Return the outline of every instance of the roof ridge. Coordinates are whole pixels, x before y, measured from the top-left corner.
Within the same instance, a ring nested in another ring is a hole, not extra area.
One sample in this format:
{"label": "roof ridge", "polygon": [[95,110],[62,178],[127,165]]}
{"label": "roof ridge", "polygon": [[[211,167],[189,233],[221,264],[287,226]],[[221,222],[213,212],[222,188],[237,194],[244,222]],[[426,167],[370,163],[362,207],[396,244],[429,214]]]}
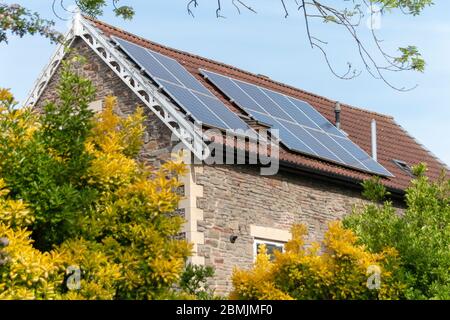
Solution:
{"label": "roof ridge", "polygon": [[[84,18],[94,23],[102,25],[107,28],[113,29],[118,32],[126,34],[126,35],[148,43],[154,45],[158,46],[164,49],[176,52],[183,55],[202,60],[209,63],[214,64],[220,67],[225,67],[248,75],[256,78],[262,81],[267,81],[280,86],[306,94],[319,99],[324,100],[329,103],[334,103],[337,101],[293,86],[264,76],[247,71],[225,63],[214,60],[182,50],[163,45],[148,39],[102,21],[88,16],[83,15]],[[363,112],[385,118],[390,119],[394,119],[393,116],[377,112],[363,108],[350,105],[346,103],[341,103],[342,106],[348,108]]]}

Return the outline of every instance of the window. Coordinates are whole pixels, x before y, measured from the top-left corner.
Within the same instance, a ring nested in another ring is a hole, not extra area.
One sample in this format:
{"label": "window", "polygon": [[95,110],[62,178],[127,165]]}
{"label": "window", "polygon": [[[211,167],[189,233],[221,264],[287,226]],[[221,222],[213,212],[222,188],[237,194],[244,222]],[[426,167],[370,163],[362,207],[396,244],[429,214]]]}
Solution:
{"label": "window", "polygon": [[275,259],[274,258],[274,253],[275,251],[279,251],[283,252],[284,250],[284,242],[272,241],[260,239],[255,239],[254,242],[254,259],[256,259],[260,246],[264,244],[266,246],[267,254],[269,255],[271,260]]}
{"label": "window", "polygon": [[414,177],[415,176],[412,171],[412,168],[405,162],[400,160],[394,159],[392,161],[406,173],[412,177]]}
{"label": "window", "polygon": [[185,185],[181,185],[177,188],[176,189],[176,194],[181,197],[182,197],[186,196],[185,191]]}

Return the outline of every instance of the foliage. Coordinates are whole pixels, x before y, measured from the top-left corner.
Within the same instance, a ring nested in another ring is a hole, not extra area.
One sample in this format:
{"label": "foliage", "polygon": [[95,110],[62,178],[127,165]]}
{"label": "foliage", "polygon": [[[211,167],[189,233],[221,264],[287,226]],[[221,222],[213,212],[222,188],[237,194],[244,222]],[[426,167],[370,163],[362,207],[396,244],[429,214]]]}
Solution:
{"label": "foliage", "polygon": [[[63,38],[62,34],[54,29],[54,21],[43,19],[40,17],[39,13],[33,12],[17,4],[7,4],[2,1],[0,3],[0,42],[8,42],[8,32],[20,37],[28,34],[31,35],[39,34],[49,39],[53,42],[61,42]],[[101,0],[78,0],[76,2],[81,12],[92,17],[103,15],[103,9],[108,6],[109,1]],[[127,20],[131,19],[134,15],[134,11],[132,7],[128,6],[117,6],[118,0],[111,1],[115,15]],[[66,11],[62,0],[60,6]],[[53,5],[53,11],[55,8],[53,3]]]}
{"label": "foliage", "polygon": [[363,188],[363,194],[362,192],[363,197],[374,202],[379,202],[383,200],[384,198],[390,194],[387,190],[385,186],[379,181],[381,181],[379,177],[373,177],[373,178],[366,180],[361,184]]}
{"label": "foliage", "polygon": [[373,0],[372,3],[381,5],[385,10],[400,9],[409,14],[415,15],[419,15],[424,9],[426,7],[433,4],[433,0],[377,0]]}
{"label": "foliage", "polygon": [[406,47],[400,47],[398,50],[400,51],[401,55],[395,58],[394,62],[398,63],[403,66],[405,66],[409,65],[411,69],[415,71],[424,72],[425,68],[425,60],[424,60],[416,46],[410,46]]}
{"label": "foliage", "polygon": [[[77,0],[77,4],[80,10],[84,13],[93,17],[99,16],[104,14],[103,9],[109,5],[110,1],[102,0]],[[128,20],[134,16],[134,9],[129,6],[117,6],[118,0],[114,0],[110,2],[113,4],[113,11],[116,16],[121,17]]]}
{"label": "foliage", "polygon": [[201,300],[209,300],[214,298],[214,293],[212,289],[210,289],[207,280],[214,276],[214,269],[210,266],[202,266],[198,265],[188,264],[185,269],[181,277],[180,282],[180,286],[182,290],[195,297]]}
{"label": "foliage", "polygon": [[[411,91],[415,86],[408,88],[396,86],[388,79],[387,75],[403,71],[409,71],[424,72],[426,63],[417,47],[413,45],[399,47],[397,52],[389,53],[384,46],[384,40],[378,35],[379,23],[380,19],[387,14],[392,14],[396,12],[406,15],[416,16],[421,14],[425,9],[433,4],[433,0],[375,0],[367,1],[363,0],[343,1],[294,1],[280,0],[280,10],[287,19],[293,11],[299,14],[305,25],[305,36],[312,49],[318,49],[319,53],[323,55],[325,62],[332,74],[341,79],[348,80],[358,77],[361,73],[360,69],[364,69],[374,78],[380,80],[393,89],[400,91]],[[348,38],[356,47],[360,62],[360,67],[354,67],[352,63],[346,61],[346,66],[342,72],[334,64],[329,54],[333,51],[331,47],[331,42],[314,30],[315,23],[327,23],[330,29],[335,26],[347,33]],[[225,2],[231,2],[235,9],[241,14],[241,9],[256,13],[256,9],[250,6],[250,1],[218,0],[216,7],[216,18],[224,18],[223,11]],[[187,0],[187,12],[193,16],[193,11],[201,2]],[[291,6],[295,6],[297,10],[291,10]]]}
{"label": "foliage", "polygon": [[[173,214],[180,198],[176,191],[181,186],[178,177],[185,174],[185,164],[176,160],[166,162],[158,169],[139,164],[135,158],[141,148],[143,130],[143,112],[139,109],[128,117],[121,118],[114,112],[116,98],[106,97],[103,111],[95,116],[88,109],[88,102],[96,95],[91,83],[77,74],[78,60],[64,66],[61,74],[57,101],[46,104],[40,115],[27,108],[16,109],[14,99],[8,90],[0,90],[0,237],[8,243],[1,249],[0,283],[0,299],[124,299],[193,298],[188,293],[175,290],[191,247],[185,240],[176,240],[184,220]],[[71,291],[67,285],[72,276],[67,270],[80,270],[80,288]]]}
{"label": "foliage", "polygon": [[14,109],[14,101],[10,99],[4,100],[0,117],[0,174],[10,189],[13,196],[27,202],[34,213],[36,220],[32,227],[37,248],[48,250],[55,244],[59,244],[68,237],[78,233],[79,217],[85,213],[97,196],[96,190],[88,187],[84,178],[88,170],[90,156],[85,150],[85,142],[90,134],[93,114],[88,108],[89,101],[93,99],[95,91],[91,83],[75,72],[79,61],[64,64],[61,74],[61,79],[57,89],[58,103],[49,103],[43,107],[43,114],[39,117],[28,108]]}
{"label": "foliage", "polygon": [[359,236],[359,242],[366,245],[370,251],[375,253],[380,252],[386,247],[393,247],[398,251],[400,260],[400,267],[394,276],[406,283],[405,297],[412,299],[449,299],[450,284],[450,181],[444,172],[439,180],[432,182],[425,175],[426,167],[423,163],[413,168],[413,172],[418,176],[412,182],[406,193],[406,208],[401,215],[397,213],[391,202],[387,201],[382,205],[372,204],[366,205],[362,208],[356,208],[353,214],[344,220],[346,227],[351,228]]}
{"label": "foliage", "polygon": [[[297,225],[292,228],[292,240],[285,245],[285,252],[276,252],[274,261],[270,261],[270,257],[266,254],[266,250],[263,245],[252,270],[235,270],[232,278],[234,289],[231,295],[232,299],[371,299],[394,299],[401,298],[402,284],[394,279],[391,274],[396,270],[398,257],[395,249],[389,248],[379,253],[369,253],[364,246],[357,244],[357,237],[352,231],[344,229],[340,222],[331,222],[322,244],[323,253],[319,243],[313,243],[310,247],[305,246],[304,238],[307,232],[305,225]],[[381,281],[378,287],[368,287],[372,270],[379,272]]]}
{"label": "foliage", "polygon": [[[177,177],[185,173],[184,165],[180,162],[167,162],[155,173],[141,166],[131,157],[139,150],[137,143],[143,132],[143,113],[139,110],[132,116],[122,120],[112,112],[116,102],[114,98],[108,97],[105,102],[104,110],[96,122],[97,126],[93,130],[94,134],[87,142],[87,149],[94,159],[88,173],[90,184],[100,191],[101,196],[96,203],[95,210],[90,212],[83,221],[82,234],[84,238],[94,242],[101,242],[105,252],[121,265],[121,278],[118,282],[116,297],[122,299],[151,299],[167,293],[171,286],[178,281],[186,258],[190,252],[190,246],[183,240],[175,239],[184,221],[179,217],[169,215],[177,208],[179,197],[175,190],[181,185]],[[126,134],[122,131],[128,127]]]}
{"label": "foliage", "polygon": [[40,18],[39,13],[34,13],[27,9],[17,4],[12,4],[10,5],[0,2],[0,43],[8,41],[7,31],[22,38],[26,34],[34,35],[35,34],[39,34],[48,38],[53,42],[58,42],[62,40],[62,35],[54,29],[54,22]]}
{"label": "foliage", "polygon": [[43,253],[33,247],[30,237],[31,233],[25,228],[34,222],[34,217],[32,213],[26,205],[20,200],[11,199],[10,192],[6,187],[4,181],[0,178],[0,237],[7,240],[2,250],[3,262],[0,266],[0,299],[53,299],[58,296],[57,287],[63,280],[63,271],[60,264],[62,257],[54,252],[50,253]]}

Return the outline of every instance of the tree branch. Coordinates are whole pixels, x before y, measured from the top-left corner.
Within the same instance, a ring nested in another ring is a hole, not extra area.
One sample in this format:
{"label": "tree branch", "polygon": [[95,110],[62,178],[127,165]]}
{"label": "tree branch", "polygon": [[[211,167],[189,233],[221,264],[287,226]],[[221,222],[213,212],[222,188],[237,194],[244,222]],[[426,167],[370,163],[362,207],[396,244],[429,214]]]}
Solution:
{"label": "tree branch", "polygon": [[[378,37],[375,31],[374,20],[374,14],[381,14],[393,9],[399,9],[403,14],[414,15],[420,14],[425,7],[431,4],[431,0],[410,1],[354,0],[344,1],[346,7],[330,6],[319,0],[294,0],[304,19],[307,39],[312,49],[317,48],[323,55],[326,63],[333,75],[341,79],[351,79],[360,75],[361,71],[352,68],[352,64],[348,62],[348,70],[342,74],[337,73],[331,63],[326,49],[328,42],[314,35],[311,24],[312,20],[319,20],[326,23],[332,23],[342,27],[355,43],[362,65],[371,76],[382,81],[392,88],[399,91],[407,91],[416,87],[407,88],[395,86],[387,79],[385,73],[389,72],[412,71],[423,71],[425,63],[417,49],[413,46],[399,48],[401,55],[396,57],[387,53],[382,46],[382,41]],[[358,31],[365,16],[363,8],[367,8],[369,12],[371,38],[375,44],[376,52],[369,51],[368,45],[360,36]],[[241,13],[240,6],[250,11],[256,13],[254,9],[248,5],[246,0],[230,0],[238,12]],[[285,0],[280,0],[284,13],[284,17],[288,19],[289,13]],[[189,0],[188,5],[188,14],[193,15],[190,5],[199,6],[196,0]],[[218,5],[216,11],[216,16],[221,18],[221,0],[218,0]],[[374,10],[374,3],[381,6],[378,11]],[[380,58],[385,64],[379,62]]]}

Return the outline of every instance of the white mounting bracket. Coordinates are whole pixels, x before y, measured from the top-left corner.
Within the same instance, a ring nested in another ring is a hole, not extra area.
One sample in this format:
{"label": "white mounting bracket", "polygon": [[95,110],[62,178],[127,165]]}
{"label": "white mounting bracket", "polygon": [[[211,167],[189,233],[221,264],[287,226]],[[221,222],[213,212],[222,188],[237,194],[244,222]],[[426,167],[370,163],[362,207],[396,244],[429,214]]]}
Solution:
{"label": "white mounting bracket", "polygon": [[[83,39],[86,43],[140,99],[172,132],[198,159],[203,160],[209,156],[209,148],[205,143],[202,129],[187,120],[184,114],[177,110],[174,104],[164,95],[146,78],[141,75],[139,71],[133,65],[108,39],[77,12],[74,16],[71,30],[67,34],[64,41],[70,46],[76,37]],[[64,57],[66,52],[64,44],[60,44],[48,65],[44,69],[37,81],[26,102],[26,106],[33,106],[36,104],[51,78],[57,69]]]}

